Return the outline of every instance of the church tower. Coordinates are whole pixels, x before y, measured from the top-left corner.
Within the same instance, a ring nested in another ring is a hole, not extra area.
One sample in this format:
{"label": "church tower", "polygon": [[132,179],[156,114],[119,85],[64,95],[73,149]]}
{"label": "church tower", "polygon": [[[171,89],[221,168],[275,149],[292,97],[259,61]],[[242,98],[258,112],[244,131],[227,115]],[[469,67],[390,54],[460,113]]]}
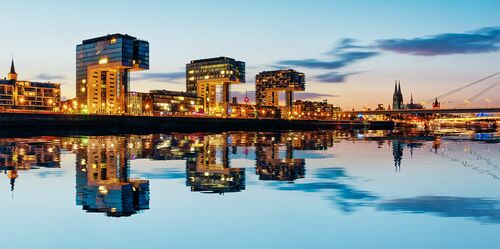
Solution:
{"label": "church tower", "polygon": [[10,71],[8,74],[8,80],[16,80],[17,82],[17,73],[15,71],[14,60],[12,59]]}
{"label": "church tower", "polygon": [[401,82],[397,81],[395,83],[395,89],[393,95],[393,104],[392,106],[393,110],[403,109],[403,96],[402,96],[400,83]]}

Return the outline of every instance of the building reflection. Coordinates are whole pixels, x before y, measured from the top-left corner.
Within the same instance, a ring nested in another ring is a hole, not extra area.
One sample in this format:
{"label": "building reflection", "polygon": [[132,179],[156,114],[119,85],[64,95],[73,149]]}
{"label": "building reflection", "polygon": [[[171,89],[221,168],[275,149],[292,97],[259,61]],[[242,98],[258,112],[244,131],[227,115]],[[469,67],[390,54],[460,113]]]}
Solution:
{"label": "building reflection", "polygon": [[204,136],[203,146],[199,148],[197,157],[186,159],[186,185],[190,187],[191,191],[197,192],[222,194],[228,192],[239,192],[245,189],[245,169],[231,167],[231,161],[230,154],[236,154],[237,150],[236,146],[230,146],[230,136],[224,133],[222,134]]}
{"label": "building reflection", "polygon": [[9,178],[11,189],[11,191],[14,191],[16,179],[19,177],[19,171],[24,171],[41,167],[52,168],[60,168],[60,142],[58,139],[51,137],[42,137],[38,138],[28,138],[0,139],[0,170]]}
{"label": "building reflection", "polygon": [[0,139],[0,168],[10,180],[13,190],[20,171],[45,167],[60,168],[61,154],[62,150],[76,155],[75,166],[76,204],[88,212],[104,213],[108,216],[119,217],[133,215],[149,208],[149,198],[150,188],[148,179],[135,179],[130,176],[130,162],[142,159],[161,161],[168,160],[184,160],[186,169],[177,176],[185,178],[186,186],[193,192],[222,194],[240,192],[246,189],[246,167],[233,164],[244,158],[251,160],[255,159],[255,172],[259,180],[292,182],[305,177],[306,173],[305,166],[309,151],[321,151],[333,146],[337,137],[353,137],[350,133],[324,132],[290,132],[286,133],[262,132],[228,132],[215,134],[200,133],[184,134],[180,133],[141,135],[91,136],[55,138],[57,137],[45,137],[10,139]]}
{"label": "building reflection", "polygon": [[301,159],[293,158],[294,149],[293,146],[293,138],[286,136],[282,136],[282,134],[266,134],[258,137],[255,145],[256,155],[256,173],[259,177],[259,180],[293,181],[300,178],[304,178],[305,174],[305,160]]}
{"label": "building reflection", "polygon": [[[130,166],[129,164],[130,156],[136,156],[136,154],[131,154],[132,149],[128,146],[130,141],[135,142],[134,137],[111,136],[109,137],[88,137],[70,141],[67,145],[72,151],[76,153],[76,203],[81,206],[88,212],[95,212],[104,213],[108,216],[120,217],[132,215],[144,209],[149,209],[149,181],[142,179],[134,179],[130,178]],[[145,150],[149,147],[144,146]]]}

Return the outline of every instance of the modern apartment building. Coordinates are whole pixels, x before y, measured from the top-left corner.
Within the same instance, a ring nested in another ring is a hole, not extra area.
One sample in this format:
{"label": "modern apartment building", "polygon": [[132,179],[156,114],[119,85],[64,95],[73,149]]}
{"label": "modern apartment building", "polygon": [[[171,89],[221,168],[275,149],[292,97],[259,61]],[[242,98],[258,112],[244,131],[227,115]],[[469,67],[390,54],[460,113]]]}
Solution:
{"label": "modern apartment building", "polygon": [[256,84],[256,104],[259,106],[279,106],[279,93],[285,91],[286,107],[285,113],[292,111],[293,101],[293,95],[294,91],[305,91],[305,76],[304,74],[291,69],[286,70],[266,71],[258,73],[255,78]]}
{"label": "modern apartment building", "polygon": [[208,59],[194,60],[186,65],[186,89],[188,93],[195,94],[203,99],[203,106],[206,114],[218,116],[227,116],[229,107],[230,98],[230,87],[232,84],[245,83],[245,63],[228,57],[217,57]]}
{"label": "modern apartment building", "polygon": [[18,76],[15,70],[14,61],[12,61],[10,71],[7,78],[3,79],[0,79],[0,110],[10,110],[14,109],[21,110],[44,111],[58,111],[60,106],[60,83],[38,82],[24,81],[18,80]]}
{"label": "modern apartment building", "polygon": [[147,42],[125,34],[113,34],[82,41],[76,48],[76,94],[79,105],[83,106],[82,112],[94,114],[98,113],[103,114],[114,114],[127,113],[127,98],[129,90],[130,78],[130,72],[149,69],[149,43]]}

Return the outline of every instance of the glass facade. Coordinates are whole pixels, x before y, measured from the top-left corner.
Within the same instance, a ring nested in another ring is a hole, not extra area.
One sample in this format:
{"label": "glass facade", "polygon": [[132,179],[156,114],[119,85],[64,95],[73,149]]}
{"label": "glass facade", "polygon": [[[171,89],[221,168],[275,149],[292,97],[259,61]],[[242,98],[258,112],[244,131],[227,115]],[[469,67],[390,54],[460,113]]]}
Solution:
{"label": "glass facade", "polygon": [[202,99],[195,95],[184,92],[169,91],[163,90],[152,90],[148,95],[148,99],[146,105],[151,106],[151,114],[155,116],[171,115],[178,116],[190,116],[203,114],[203,110]]}
{"label": "glass facade", "polygon": [[229,111],[230,91],[230,84],[245,83],[245,63],[228,57],[217,57],[208,59],[194,60],[186,66],[186,89],[189,94],[194,94],[203,99],[203,106],[206,114],[214,116],[227,116]]}
{"label": "glass facade", "polygon": [[101,37],[85,40],[81,44],[77,45],[76,52],[76,94],[78,102],[90,113],[102,113],[113,114],[126,112],[126,106],[127,96],[129,89],[130,78],[129,71],[144,70],[149,69],[149,43],[128,35],[118,34],[114,34]]}
{"label": "glass facade", "polygon": [[292,101],[290,94],[290,92],[297,91],[305,91],[305,76],[304,74],[291,69],[287,70],[265,71],[258,73],[255,78],[256,86],[256,104],[262,106],[274,106],[278,105],[278,91],[285,91],[289,94],[287,94],[287,103]]}
{"label": "glass facade", "polygon": [[244,83],[245,81],[245,63],[241,61],[237,61],[234,59],[226,57],[217,57],[208,59],[194,60],[190,63],[186,65],[186,91],[193,94],[197,94],[197,82],[201,80],[211,80],[230,81]]}

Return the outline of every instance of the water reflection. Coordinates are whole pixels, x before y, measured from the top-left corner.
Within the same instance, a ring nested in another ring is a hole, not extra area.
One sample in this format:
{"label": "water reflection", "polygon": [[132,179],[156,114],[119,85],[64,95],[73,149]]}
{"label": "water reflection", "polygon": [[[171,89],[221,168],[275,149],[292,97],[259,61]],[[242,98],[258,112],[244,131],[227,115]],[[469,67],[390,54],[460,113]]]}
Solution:
{"label": "water reflection", "polygon": [[[448,137],[419,132],[361,131],[319,131],[315,132],[231,132],[215,134],[200,133],[69,137],[48,137],[0,139],[0,168],[9,179],[13,192],[18,178],[23,176],[20,172],[41,167],[61,168],[61,150],[76,155],[75,166],[76,204],[88,212],[96,212],[115,217],[129,216],[149,209],[150,197],[150,179],[185,179],[186,191],[221,194],[242,192],[247,188],[247,178],[256,178],[272,189],[282,191],[294,191],[306,193],[319,193],[346,214],[354,212],[360,207],[374,207],[378,210],[430,214],[449,217],[472,217],[494,223],[499,223],[498,201],[482,198],[443,196],[428,196],[409,198],[386,199],[381,195],[359,187],[341,165],[332,165],[333,152],[325,152],[342,141],[356,143],[375,142],[379,150],[387,149],[393,160],[386,164],[399,173],[404,160],[413,158],[414,150],[426,148],[430,155],[438,155],[452,160],[481,173],[488,173],[494,176],[499,167],[495,162],[471,148],[465,149],[477,159],[492,167],[484,170],[465,160],[458,160],[443,148],[443,141],[456,141]],[[131,161],[141,159],[158,161],[181,160],[185,162],[185,169],[163,167],[158,171],[148,171],[138,174],[139,178],[130,177]],[[329,165],[306,170],[306,164],[308,159],[324,159]],[[240,159],[255,162],[246,166],[242,165]]]}
{"label": "water reflection", "polygon": [[36,169],[40,167],[55,168],[60,168],[60,141],[56,139],[41,137],[38,138],[0,139],[0,170],[4,172],[10,180],[11,191],[14,191],[15,187],[15,182],[19,175],[18,171],[23,171],[32,169]]}
{"label": "water reflection", "polygon": [[417,196],[419,197],[407,198],[403,198],[385,201],[378,205],[378,209],[386,211],[392,211],[416,213],[430,213],[445,217],[460,217],[473,218],[485,223],[500,223],[500,201],[482,198],[452,197],[454,196]]}

